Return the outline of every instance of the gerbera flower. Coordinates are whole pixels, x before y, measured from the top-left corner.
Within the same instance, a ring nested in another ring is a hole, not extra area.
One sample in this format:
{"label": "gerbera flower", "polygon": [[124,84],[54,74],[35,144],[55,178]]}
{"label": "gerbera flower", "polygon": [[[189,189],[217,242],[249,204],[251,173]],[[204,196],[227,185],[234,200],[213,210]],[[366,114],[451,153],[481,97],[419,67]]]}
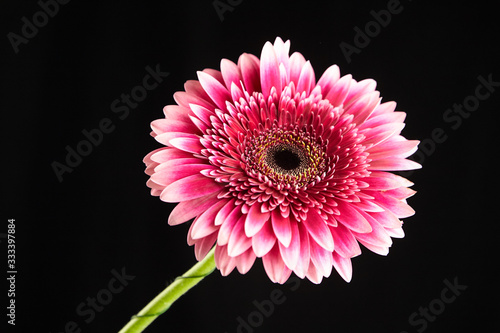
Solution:
{"label": "gerbera flower", "polygon": [[386,256],[392,243],[391,237],[404,237],[401,219],[415,214],[405,199],[414,194],[409,181],[388,171],[417,169],[420,165],[405,158],[417,150],[418,141],[405,139],[400,133],[404,126],[405,112],[395,112],[396,102],[382,102],[374,80],[355,81],[349,74],[341,77],[337,65],[330,66],[317,81],[311,64],[298,51],[289,56],[290,41],[284,42],[278,37],[273,44],[266,42],[259,58],[250,54],[242,54],[236,64],[226,59],[221,60],[221,70],[206,69],[198,73],[198,80],[186,81],[185,90],[174,94],[176,104],[164,107],[165,118],[152,121],[152,137],[165,146],[145,156],[146,173],[151,176],[147,183],[153,195],[166,202],[178,203],[169,216],[169,225],[178,225],[194,218],[187,236],[188,244],[193,245],[197,260],[202,260],[215,244],[215,264],[224,276],[236,269],[243,274],[247,272],[258,257],[262,259],[265,270],[273,282],[284,283],[292,272],[317,284],[330,275],[333,266],[346,281],[350,281],[352,274],[351,258],[361,254],[360,243],[373,252]]}

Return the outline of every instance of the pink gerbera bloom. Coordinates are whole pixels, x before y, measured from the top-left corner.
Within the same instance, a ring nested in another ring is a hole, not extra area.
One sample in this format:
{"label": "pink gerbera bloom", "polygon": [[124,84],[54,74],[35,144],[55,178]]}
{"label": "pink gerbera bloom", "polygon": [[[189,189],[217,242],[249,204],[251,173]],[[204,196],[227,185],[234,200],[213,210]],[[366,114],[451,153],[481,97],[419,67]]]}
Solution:
{"label": "pink gerbera bloom", "polygon": [[346,281],[350,281],[352,274],[351,258],[361,254],[360,243],[375,253],[386,255],[394,237],[404,237],[401,218],[412,216],[415,212],[404,200],[416,192],[408,188],[412,182],[386,171],[418,169],[420,164],[404,159],[417,150],[418,141],[405,139],[400,133],[404,126],[405,112],[395,112],[396,102],[382,102],[374,80],[355,81],[349,74],[341,77],[337,65],[330,66],[317,81],[311,64],[297,51],[289,56],[290,42],[277,38],[274,43],[266,43],[259,58],[250,54],[242,54],[236,64],[226,59],[221,60],[221,70],[206,69],[198,73],[198,80],[186,81],[185,90],[174,94],[177,104],[164,107],[165,118],[152,121],[152,137],[165,146],[150,153],[145,158],[151,193],[166,202],[180,202],[169,215],[169,225],[177,225],[193,219],[187,239],[194,247],[197,260],[202,260],[215,244],[215,264],[224,276],[236,269],[243,274],[247,272],[258,257],[262,259],[265,270],[272,281],[283,284],[292,272],[317,284],[330,275],[333,266]]}

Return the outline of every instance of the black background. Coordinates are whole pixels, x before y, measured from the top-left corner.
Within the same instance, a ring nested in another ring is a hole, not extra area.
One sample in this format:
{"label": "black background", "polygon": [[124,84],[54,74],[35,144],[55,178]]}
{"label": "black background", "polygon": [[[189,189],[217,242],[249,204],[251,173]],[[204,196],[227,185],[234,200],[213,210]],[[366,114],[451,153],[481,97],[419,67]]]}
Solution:
{"label": "black background", "polygon": [[[369,11],[386,9],[389,1],[280,1],[243,1],[219,17],[211,1],[175,1],[69,2],[15,53],[7,35],[11,32],[21,35],[22,17],[32,18],[41,8],[35,1],[6,1],[1,4],[1,48],[2,186],[3,191],[1,233],[7,233],[7,218],[16,219],[16,332],[64,332],[66,324],[73,320],[83,332],[116,332],[170,281],[196,263],[193,251],[186,243],[188,224],[172,227],[165,223],[173,206],[149,195],[142,157],[160,146],[149,134],[151,121],[162,117],[162,106],[174,103],[172,96],[189,79],[196,79],[196,70],[218,67],[222,57],[235,61],[243,51],[259,56],[264,43],[278,36],[291,40],[291,51],[298,51],[311,61],[318,77],[330,64],[339,64],[342,74],[352,73],[355,79],[375,78],[384,101],[395,100],[408,115],[403,133],[408,139],[429,139],[434,128],[442,128],[448,138],[424,157],[423,168],[410,175],[418,194],[408,200],[418,214],[405,220],[405,239],[396,239],[387,258],[364,249],[361,256],[353,259],[353,280],[348,285],[334,272],[318,286],[303,280],[294,292],[291,284],[276,285],[268,280],[259,259],[244,277],[236,271],[224,278],[217,270],[154,322],[146,332],[237,332],[238,317],[246,319],[257,307],[251,302],[267,300],[272,291],[279,288],[286,299],[253,331],[258,332],[416,332],[425,326],[411,324],[408,316],[441,297],[445,279],[468,287],[425,328],[425,332],[470,332],[475,326],[492,333],[497,328],[498,298],[496,244],[498,240],[497,192],[498,176],[497,115],[500,98],[500,87],[454,130],[443,118],[445,111],[474,93],[480,76],[500,81],[498,38],[499,27],[496,8],[474,2],[435,3],[420,1],[401,1],[402,11],[348,62],[339,45],[344,42],[354,45],[355,27],[363,28],[373,18]],[[81,131],[97,128],[102,118],[110,118],[115,127],[88,156],[59,182],[51,166],[54,161],[64,163],[67,145],[74,148],[84,137]],[[110,109],[113,101],[142,83],[146,66],[156,67],[171,74],[122,120]],[[136,277],[92,318],[78,314],[75,309],[107,287],[114,269]],[[3,237],[1,247],[2,276],[6,276],[7,246]],[[1,322],[6,325],[7,297],[3,297]],[[4,280],[0,294],[6,296],[8,287]]]}

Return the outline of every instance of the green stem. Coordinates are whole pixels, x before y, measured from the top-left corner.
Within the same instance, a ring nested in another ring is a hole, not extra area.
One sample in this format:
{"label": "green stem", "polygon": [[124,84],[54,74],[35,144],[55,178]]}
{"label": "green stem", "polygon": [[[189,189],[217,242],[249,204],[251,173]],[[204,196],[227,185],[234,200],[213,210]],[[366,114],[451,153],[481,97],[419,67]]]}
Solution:
{"label": "green stem", "polygon": [[213,272],[215,268],[215,263],[214,256],[215,246],[207,255],[204,259],[196,264],[184,274],[180,276],[158,295],[136,315],[132,317],[130,321],[118,332],[121,333],[136,333],[143,332],[143,330],[161,314],[168,310],[172,303],[203,279],[206,276]]}

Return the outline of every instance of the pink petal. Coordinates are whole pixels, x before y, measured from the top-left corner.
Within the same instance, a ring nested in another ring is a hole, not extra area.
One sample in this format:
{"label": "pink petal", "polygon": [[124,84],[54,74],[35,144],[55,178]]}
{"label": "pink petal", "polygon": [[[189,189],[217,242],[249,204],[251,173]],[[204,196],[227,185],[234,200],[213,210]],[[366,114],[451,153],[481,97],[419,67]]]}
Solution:
{"label": "pink petal", "polygon": [[386,232],[382,225],[377,222],[372,216],[367,213],[362,213],[366,219],[370,224],[372,228],[372,232],[368,233],[360,233],[352,232],[358,241],[363,242],[363,244],[367,243],[378,246],[385,247],[389,247],[392,245],[392,241],[390,237]]}
{"label": "pink petal", "polygon": [[393,136],[399,134],[406,124],[403,123],[391,123],[387,124],[384,124],[377,127],[366,130],[360,131],[360,133],[365,135],[366,137],[365,141],[362,143],[366,146],[371,145],[376,145],[381,143]]}
{"label": "pink petal", "polygon": [[283,217],[278,208],[272,211],[271,217],[273,229],[277,239],[286,247],[290,246],[291,238],[292,234],[291,233],[290,219],[288,217],[286,218]]}
{"label": "pink petal", "polygon": [[404,158],[409,156],[413,154],[416,150],[419,143],[419,140],[406,140],[402,141],[396,140],[389,140],[368,150],[369,154],[370,152],[369,158],[373,160],[395,156]]}
{"label": "pink petal", "polygon": [[199,81],[203,88],[218,107],[219,109],[224,110],[226,109],[226,101],[230,101],[231,97],[229,92],[227,88],[222,85],[219,81],[212,76],[204,72],[197,71]]}
{"label": "pink petal", "polygon": [[415,214],[415,212],[409,205],[402,201],[380,192],[373,192],[372,194],[375,198],[377,203],[393,213],[399,218],[405,218],[411,216]]}
{"label": "pink petal", "polygon": [[296,92],[300,93],[304,91],[305,91],[308,95],[314,86],[315,82],[315,76],[314,71],[309,61],[307,61],[303,67],[300,74],[296,89]]}
{"label": "pink petal", "polygon": [[342,105],[349,92],[350,86],[352,81],[352,77],[350,74],[344,76],[337,81],[329,92],[324,97],[329,100],[333,107]]}
{"label": "pink petal", "polygon": [[166,119],[174,121],[180,121],[182,122],[189,123],[189,108],[182,107],[177,105],[168,105],[163,108],[163,110]]}
{"label": "pink petal", "polygon": [[172,139],[169,141],[170,145],[181,150],[192,153],[199,154],[204,147],[202,145],[198,137],[193,136],[191,137],[181,137]]}
{"label": "pink petal", "polygon": [[194,220],[191,230],[191,237],[194,239],[199,239],[207,236],[213,233],[219,229],[219,227],[214,225],[215,217],[220,209],[225,203],[225,201],[219,201],[218,203],[206,210]]}
{"label": "pink petal", "polygon": [[374,117],[382,114],[386,114],[394,112],[395,109],[397,104],[393,101],[389,101],[381,104],[375,109],[372,115]]}
{"label": "pink petal", "polygon": [[322,247],[330,252],[334,250],[334,245],[333,238],[329,229],[325,221],[314,209],[310,209],[307,215],[307,218],[303,222],[309,233],[314,240]]}
{"label": "pink petal", "polygon": [[272,229],[271,223],[269,222],[264,224],[264,225],[261,229],[256,235],[252,237],[252,247],[257,257],[262,257],[269,252],[276,242],[276,238]]}
{"label": "pink petal", "polygon": [[158,163],[163,163],[173,159],[186,158],[192,158],[193,156],[192,154],[170,147],[167,147],[163,148],[158,149],[160,150],[153,151],[153,155],[150,155],[151,160],[152,160]]}
{"label": "pink petal", "polygon": [[240,70],[243,82],[247,91],[251,94],[256,91],[261,91],[260,76],[260,61],[255,55],[243,53],[239,58],[238,62],[238,66]]}
{"label": "pink petal", "polygon": [[401,228],[402,223],[398,218],[398,217],[391,212],[387,210],[383,212],[377,212],[369,213],[372,217],[378,221],[384,228]]}
{"label": "pink petal", "polygon": [[293,82],[295,86],[297,86],[299,81],[302,70],[306,62],[306,61],[302,54],[297,52],[295,52],[290,56],[289,65],[289,82]]}
{"label": "pink petal", "polygon": [[235,201],[233,198],[232,200],[228,200],[224,206],[220,209],[216,216],[214,224],[217,225],[215,226],[221,225],[226,221],[231,213],[238,207],[234,205]]}
{"label": "pink petal", "polygon": [[310,242],[310,246],[311,250],[310,254],[311,256],[311,261],[321,275],[326,277],[330,276],[332,269],[333,260],[332,259],[332,252],[326,250],[317,244],[313,241],[314,242]]}
{"label": "pink petal", "polygon": [[359,240],[360,243],[368,249],[373,252],[380,255],[385,256],[389,253],[389,248],[385,246],[379,246],[368,243],[362,240]]}
{"label": "pink petal", "polygon": [[219,246],[217,245],[215,249],[214,257],[216,264],[217,267],[220,271],[223,276],[227,276],[228,275],[233,271],[236,266],[236,258],[230,257],[227,253],[227,246]]}
{"label": "pink petal", "polygon": [[375,80],[371,79],[364,79],[366,80],[359,81],[352,85],[346,98],[345,102],[346,106],[355,101],[362,96],[374,92],[377,84]]}
{"label": "pink petal", "polygon": [[290,244],[287,248],[280,242],[278,243],[280,252],[284,262],[289,269],[294,270],[298,262],[300,255],[300,235],[299,228],[297,223],[291,223],[291,240]]}
{"label": "pink petal", "polygon": [[245,252],[236,258],[236,266],[240,274],[246,274],[250,269],[253,265],[256,259],[256,256],[252,250],[253,249],[250,249]]}
{"label": "pink petal", "polygon": [[299,234],[300,238],[300,245],[299,258],[296,265],[294,269],[295,274],[301,278],[305,277],[308,271],[310,264],[310,253],[309,234],[306,228],[303,223],[298,223]]}
{"label": "pink petal", "polygon": [[240,79],[241,81],[240,73],[239,69],[237,65],[231,61],[227,59],[223,59],[222,58],[220,68],[221,66],[221,71],[224,81],[225,85],[228,90],[230,89],[233,82],[238,86],[240,85]]}
{"label": "pink petal", "polygon": [[174,169],[170,168],[164,168],[157,172],[151,176],[151,180],[158,184],[162,185],[167,186],[176,181],[189,176],[200,174],[200,171],[211,168],[211,166],[204,164],[181,164],[182,168],[178,168]]}
{"label": "pink petal", "polygon": [[214,205],[220,202],[216,194],[213,194],[186,201],[180,202],[172,211],[169,216],[168,220],[168,224],[172,226],[180,224],[185,222],[197,216]]}
{"label": "pink petal", "polygon": [[332,258],[333,256],[333,265],[336,270],[339,274],[346,282],[350,282],[352,278],[352,264],[350,259],[341,257],[338,253],[334,252]]}
{"label": "pink petal", "polygon": [[369,170],[390,171],[396,171],[411,170],[420,169],[422,166],[418,163],[411,160],[406,159],[402,158],[387,158],[385,159],[381,159],[370,162]]}
{"label": "pink petal", "polygon": [[217,238],[217,234],[215,231],[214,233],[208,236],[196,241],[194,246],[195,248],[195,256],[198,261],[199,261],[203,260],[214,245]]}
{"label": "pink petal", "polygon": [[271,43],[267,42],[264,46],[261,54],[260,69],[260,79],[262,87],[262,93],[266,99],[269,95],[272,87],[275,87],[278,93],[282,91],[280,73],[279,69],[279,65],[274,49]]}
{"label": "pink petal", "polygon": [[342,201],[338,201],[338,208],[340,211],[340,215],[336,216],[335,217],[338,221],[351,230],[360,233],[367,233],[373,231],[370,225],[354,206],[348,203]]}
{"label": "pink petal", "polygon": [[339,67],[336,65],[332,65],[326,70],[320,78],[317,83],[318,84],[316,85],[321,87],[321,92],[323,96],[326,96],[330,91],[334,85],[339,79],[340,78],[340,74]]}
{"label": "pink petal", "polygon": [[285,69],[286,69],[287,77],[289,73],[289,58],[290,42],[288,39],[285,43],[279,36],[275,40],[274,44],[273,44],[278,63],[283,64]]}
{"label": "pink petal", "polygon": [[222,246],[227,245],[232,232],[237,223],[242,216],[240,207],[236,206],[231,212],[228,216],[226,220],[221,224],[218,234],[217,245]]}
{"label": "pink petal", "polygon": [[246,215],[242,215],[231,232],[231,234],[228,243],[228,254],[233,257],[236,257],[242,254],[249,249],[252,245],[252,239],[246,236],[244,232],[244,227]]}
{"label": "pink petal", "polygon": [[284,284],[291,274],[291,270],[286,266],[281,258],[279,251],[278,246],[274,246],[262,259],[265,271],[271,280],[275,283]]}
{"label": "pink petal", "polygon": [[247,214],[245,225],[245,234],[249,237],[254,236],[263,226],[270,217],[270,212],[262,213],[261,210],[261,205],[255,202],[250,208]]}
{"label": "pink petal", "polygon": [[400,176],[391,173],[379,171],[372,171],[370,177],[363,178],[363,181],[369,184],[368,190],[388,190],[401,187],[402,186],[410,186],[413,184],[404,178]]}
{"label": "pink petal", "polygon": [[337,227],[330,227],[331,232],[334,240],[335,247],[335,251],[340,255],[345,258],[349,258],[357,256],[361,254],[361,250],[358,243],[356,239],[350,230],[342,224],[338,224]]}
{"label": "pink petal", "polygon": [[[220,192],[223,187],[212,179],[199,174],[195,174],[176,181],[167,186],[162,192],[160,196],[160,200],[167,202],[179,202],[193,199],[208,195],[215,192]],[[196,187],[196,191],[192,190]]]}
{"label": "pink petal", "polygon": [[210,117],[216,114],[215,113],[214,111],[199,105],[193,104],[189,105],[192,111],[196,116],[200,120],[207,125],[211,125],[212,123]]}

